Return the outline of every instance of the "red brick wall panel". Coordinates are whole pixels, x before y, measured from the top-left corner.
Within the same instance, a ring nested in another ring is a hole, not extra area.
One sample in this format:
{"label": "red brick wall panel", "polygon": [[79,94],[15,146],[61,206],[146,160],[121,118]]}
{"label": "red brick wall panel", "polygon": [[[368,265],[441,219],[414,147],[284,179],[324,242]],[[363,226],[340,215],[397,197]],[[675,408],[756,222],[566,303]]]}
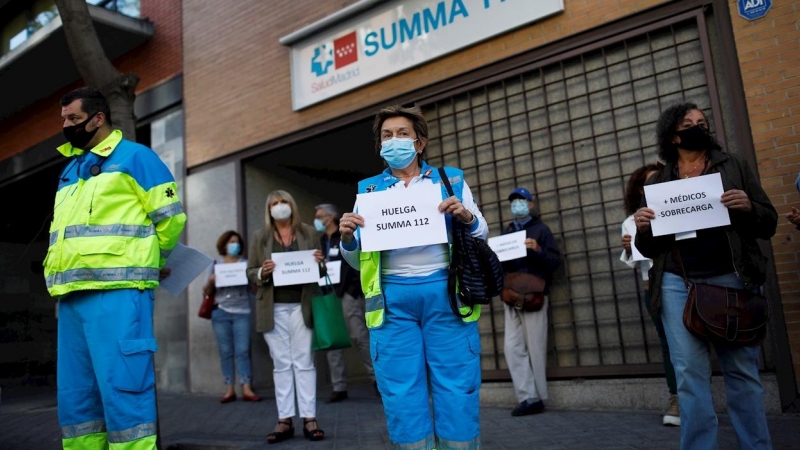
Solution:
{"label": "red brick wall panel", "polygon": [[[800,1],[776,2],[765,17],[754,21],[748,21],[738,15],[736,0],[728,0],[738,55],[742,70],[744,89],[762,185],[780,214],[778,230],[772,241],[780,288],[796,374],[800,374],[800,280],[800,264],[798,260],[800,233],[784,217],[793,207],[800,208],[800,195],[795,186],[795,180],[800,170],[800,80]],[[800,388],[800,377],[796,378]]]}

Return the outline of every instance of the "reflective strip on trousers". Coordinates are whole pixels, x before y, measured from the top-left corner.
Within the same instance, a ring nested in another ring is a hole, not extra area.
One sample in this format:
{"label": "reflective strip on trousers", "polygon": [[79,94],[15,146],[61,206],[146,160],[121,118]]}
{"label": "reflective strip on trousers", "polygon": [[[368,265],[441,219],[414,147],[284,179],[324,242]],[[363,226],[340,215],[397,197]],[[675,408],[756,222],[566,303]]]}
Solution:
{"label": "reflective strip on trousers", "polygon": [[477,450],[482,449],[482,447],[479,436],[469,441],[453,441],[440,438],[438,440],[439,445],[438,450]]}
{"label": "reflective strip on trousers", "polygon": [[182,206],[180,202],[176,202],[156,210],[148,214],[153,223],[157,223],[167,218],[174,216],[183,212]]}
{"label": "reflective strip on trousers", "polygon": [[431,435],[422,440],[412,443],[405,444],[393,443],[391,445],[393,450],[430,450],[436,448],[435,442],[435,438]]}
{"label": "reflective strip on trousers", "polygon": [[48,288],[58,285],[81,281],[99,281],[103,282],[112,281],[158,281],[159,277],[159,270],[154,268],[115,268],[93,269],[74,269],[54,274],[47,277],[46,284]]}
{"label": "reflective strip on trousers", "polygon": [[98,433],[106,431],[106,425],[104,420],[96,420],[74,425],[65,426],[61,427],[62,437],[64,439],[74,438],[90,434]]}
{"label": "reflective strip on trousers", "polygon": [[112,431],[108,432],[108,443],[123,443],[154,435],[156,434],[156,423],[148,423],[135,426],[126,430],[118,431]]}
{"label": "reflective strip on trousers", "polygon": [[108,225],[73,225],[65,228],[64,239],[82,237],[115,236],[144,238],[155,234],[155,228],[152,224],[143,226],[139,225],[110,224]]}

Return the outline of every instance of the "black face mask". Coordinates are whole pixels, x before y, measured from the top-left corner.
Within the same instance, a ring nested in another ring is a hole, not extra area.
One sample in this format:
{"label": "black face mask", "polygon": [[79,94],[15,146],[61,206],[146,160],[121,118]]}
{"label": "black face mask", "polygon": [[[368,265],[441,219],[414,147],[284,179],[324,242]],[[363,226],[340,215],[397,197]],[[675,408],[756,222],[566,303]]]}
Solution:
{"label": "black face mask", "polygon": [[691,151],[696,151],[709,150],[712,146],[712,139],[707,129],[697,125],[678,131],[674,134],[680,138],[680,143],[676,144],[677,147]]}
{"label": "black face mask", "polygon": [[85,146],[90,142],[97,132],[99,128],[96,128],[91,131],[86,131],[85,127],[93,118],[98,113],[94,113],[88,117],[85,121],[68,127],[63,127],[63,134],[68,141],[73,147],[85,150]]}

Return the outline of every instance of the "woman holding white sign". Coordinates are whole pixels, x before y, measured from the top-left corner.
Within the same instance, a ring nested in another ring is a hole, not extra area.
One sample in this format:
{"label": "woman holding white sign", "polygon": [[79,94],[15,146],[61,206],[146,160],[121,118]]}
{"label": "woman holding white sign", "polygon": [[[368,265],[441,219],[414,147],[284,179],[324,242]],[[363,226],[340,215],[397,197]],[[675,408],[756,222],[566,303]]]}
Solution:
{"label": "woman holding white sign", "polygon": [[[382,398],[392,447],[431,450],[479,448],[479,393],[481,381],[480,344],[477,323],[480,313],[480,305],[464,318],[457,317],[450,308],[447,286],[450,257],[448,243],[412,246],[405,242],[394,242],[391,250],[362,251],[360,230],[365,226],[378,227],[376,223],[366,224],[363,216],[356,213],[345,213],[340,221],[342,255],[349,264],[360,271],[362,288],[366,298],[366,322],[370,332],[370,347],[375,373]],[[408,192],[408,198],[423,195],[431,185],[441,187],[433,196],[441,194],[436,214],[445,214],[448,231],[454,219],[465,223],[473,236],[485,239],[489,231],[460,169],[445,166],[445,172],[456,196],[448,197],[438,171],[423,161],[422,155],[428,142],[428,130],[425,118],[419,109],[394,106],[381,110],[376,116],[373,127],[376,149],[389,167],[383,173],[361,181],[358,186],[359,195],[387,191]],[[427,223],[418,219],[407,221],[394,219],[401,223]],[[429,403],[429,385],[433,399],[433,415]],[[397,210],[387,205],[387,211],[396,214]],[[462,308],[462,313],[468,313],[471,308]]]}
{"label": "woman holding white sign", "polygon": [[[711,367],[709,342],[695,336],[684,326],[683,317],[689,291],[685,279],[691,285],[713,285],[727,288],[752,290],[761,286],[766,280],[766,259],[758,247],[757,239],[768,239],[774,235],[777,223],[777,213],[745,160],[734,154],[724,153],[710,132],[707,117],[692,103],[683,103],[664,110],[657,124],[659,156],[666,164],[647,184],[661,183],[719,173],[725,190],[720,199],[722,205],[729,211],[731,225],[697,230],[694,238],[677,240],[674,235],[654,236],[651,223],[658,220],[653,209],[647,207],[646,197],[634,217],[637,228],[635,244],[643,255],[653,259],[650,281],[652,312],[661,314],[677,379],[681,421],[681,449],[717,449],[717,422],[711,392]],[[769,449],[771,444],[763,402],[763,391],[758,372],[759,346],[715,345],[725,380],[728,409],[741,449]]]}
{"label": "woman holding white sign", "polygon": [[[256,298],[256,330],[264,334],[274,366],[273,373],[279,420],[275,431],[266,437],[270,445],[294,436],[295,396],[300,415],[304,420],[303,431],[306,438],[316,441],[324,438],[324,431],[318,427],[316,419],[316,370],[314,365],[312,349],[312,329],[313,325],[311,301],[318,289],[319,269],[317,264],[322,261],[323,257],[314,227],[301,222],[296,203],[288,192],[277,190],[268,194],[266,204],[266,226],[254,234],[249,253],[247,275],[258,287]],[[290,267],[278,269],[287,272],[311,271],[314,275],[313,282],[301,284],[276,285],[275,278],[276,263],[274,259],[276,253],[299,252],[313,250],[316,263],[312,268],[301,257]]]}
{"label": "woman holding white sign", "polygon": [[[250,336],[251,322],[250,287],[246,284],[217,287],[215,274],[211,273],[203,289],[205,293],[214,296],[215,303],[211,318],[212,324],[217,340],[226,391],[225,395],[220,399],[220,403],[228,403],[237,400],[234,388],[234,357],[242,388],[242,398],[246,401],[258,401],[262,400],[252,391],[252,376],[250,356]],[[244,241],[239,233],[229,229],[219,237],[216,244],[217,251],[222,258],[222,264],[229,264],[247,261],[242,256]],[[243,278],[244,269],[240,269]]]}

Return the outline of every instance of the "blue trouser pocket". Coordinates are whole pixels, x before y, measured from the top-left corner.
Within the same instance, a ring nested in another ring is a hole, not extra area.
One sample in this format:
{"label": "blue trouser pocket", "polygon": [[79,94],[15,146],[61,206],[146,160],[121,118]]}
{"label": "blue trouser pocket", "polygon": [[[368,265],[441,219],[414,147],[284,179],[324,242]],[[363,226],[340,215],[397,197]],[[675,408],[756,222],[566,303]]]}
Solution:
{"label": "blue trouser pocket", "polygon": [[120,353],[113,370],[113,376],[111,383],[117,390],[129,392],[142,392],[155,385],[155,378],[153,360],[153,355],[157,350],[156,338],[147,339],[118,340]]}

